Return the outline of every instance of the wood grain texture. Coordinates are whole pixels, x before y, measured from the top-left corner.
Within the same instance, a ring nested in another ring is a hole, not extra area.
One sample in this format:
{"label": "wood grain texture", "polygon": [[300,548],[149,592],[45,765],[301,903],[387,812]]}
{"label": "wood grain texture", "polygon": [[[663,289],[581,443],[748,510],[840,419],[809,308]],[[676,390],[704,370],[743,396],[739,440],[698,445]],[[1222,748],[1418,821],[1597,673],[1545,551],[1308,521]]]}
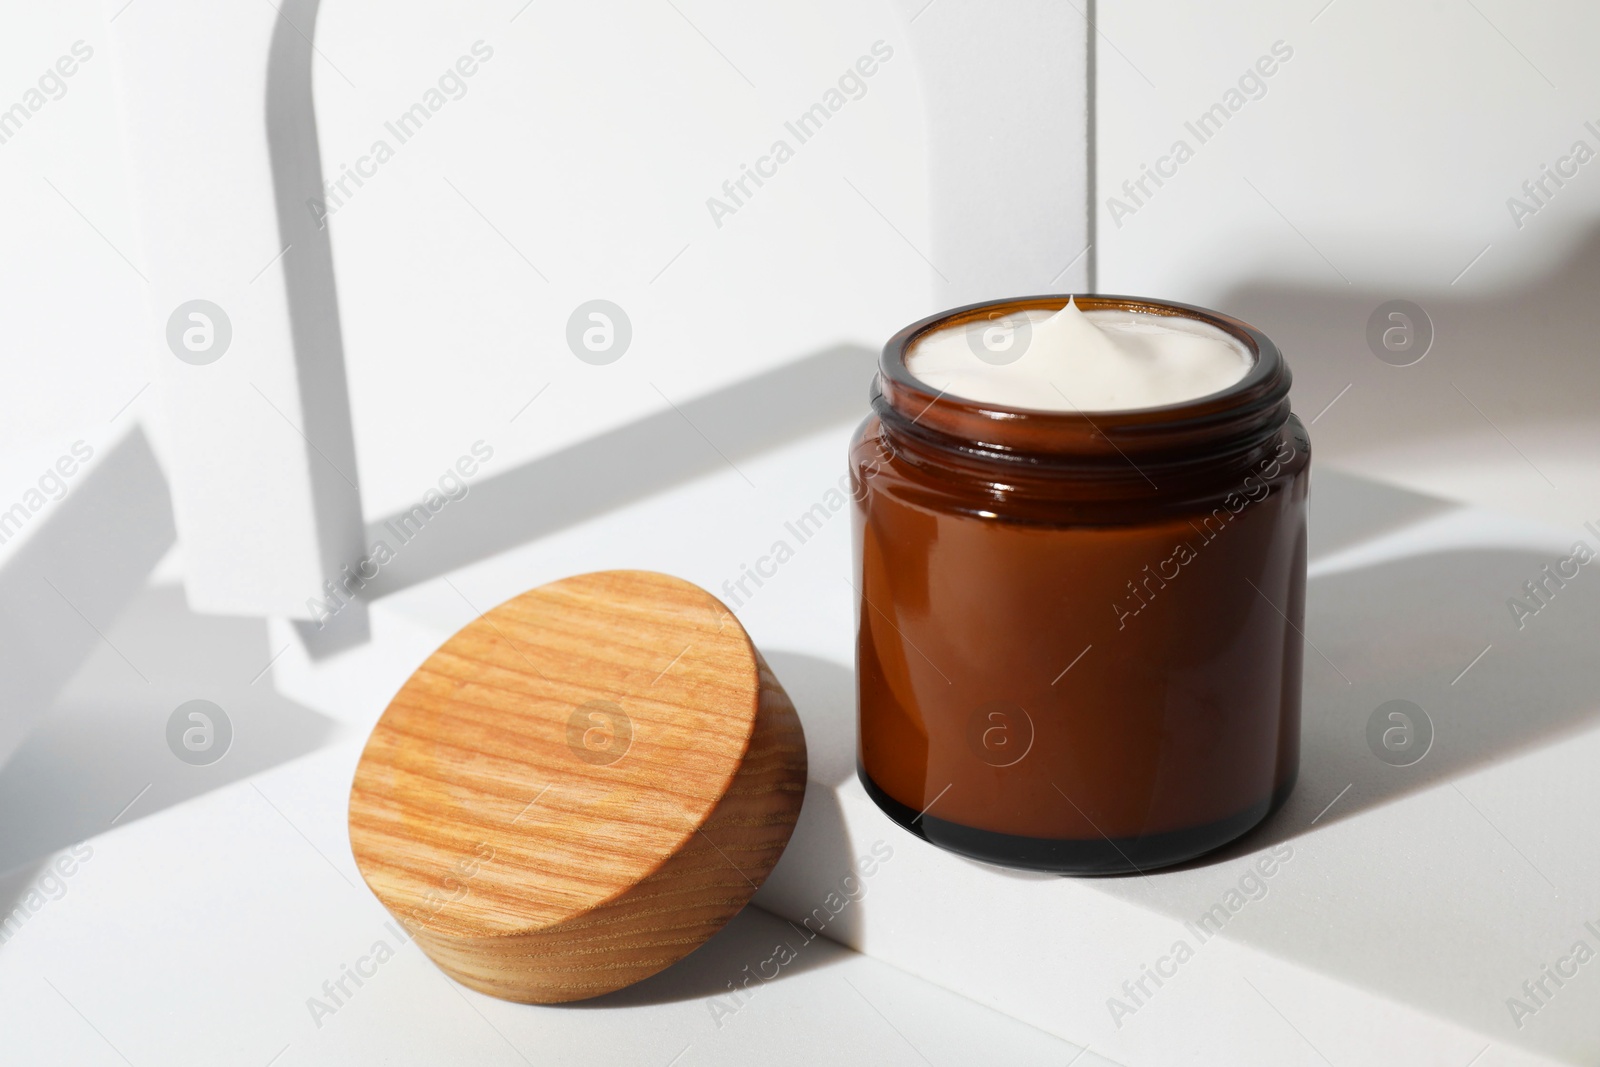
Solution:
{"label": "wood grain texture", "polygon": [[807,754],[794,707],[734,616],[710,594],[683,580],[640,570],[580,575],[534,589],[492,609],[447,640],[404,685],[379,720],[360,759],[351,792],[349,823],[353,854],[369,887],[444,971],[475,990],[521,1002],[550,1003],[586,998],[622,988],[659,971],[698,947],[742,908],[776,863],[792,831],[804,794]]}

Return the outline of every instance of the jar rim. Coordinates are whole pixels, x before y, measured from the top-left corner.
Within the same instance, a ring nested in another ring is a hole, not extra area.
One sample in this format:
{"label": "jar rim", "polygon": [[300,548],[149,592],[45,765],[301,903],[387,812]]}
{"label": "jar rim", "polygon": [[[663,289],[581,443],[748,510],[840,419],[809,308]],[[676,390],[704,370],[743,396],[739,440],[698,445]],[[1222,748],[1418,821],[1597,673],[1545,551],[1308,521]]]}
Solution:
{"label": "jar rim", "polygon": [[[883,345],[873,403],[889,428],[932,444],[1004,458],[1062,456],[1093,460],[1120,455],[1213,450],[1273,435],[1288,417],[1288,392],[1293,378],[1279,348],[1264,333],[1244,321],[1207,308],[1151,298],[1100,294],[1053,294],[990,300],[939,312],[901,329]],[[1219,329],[1246,346],[1253,364],[1240,380],[1214,393],[1165,405],[1099,412],[1029,409],[956,397],[928,385],[910,373],[906,358],[917,341],[936,330],[983,318],[1030,310],[1059,311],[1071,298],[1084,310],[1115,310],[1191,319]]]}

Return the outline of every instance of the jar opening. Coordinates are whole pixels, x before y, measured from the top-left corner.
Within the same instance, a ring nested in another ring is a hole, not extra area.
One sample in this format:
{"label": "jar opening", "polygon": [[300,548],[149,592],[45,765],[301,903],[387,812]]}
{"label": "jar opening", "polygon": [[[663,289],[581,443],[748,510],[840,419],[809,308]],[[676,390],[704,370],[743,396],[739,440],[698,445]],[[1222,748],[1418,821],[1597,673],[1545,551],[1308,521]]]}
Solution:
{"label": "jar opening", "polygon": [[[1219,312],[1180,303],[1124,296],[1059,294],[988,301],[937,314],[904,328],[886,343],[872,401],[888,435],[912,448],[959,455],[971,461],[1080,468],[1213,463],[1256,449],[1277,433],[1289,416],[1288,393],[1292,377],[1276,345],[1255,327]],[[907,357],[919,340],[935,330],[1030,310],[1059,311],[1071,298],[1085,311],[1116,310],[1189,319],[1216,329],[1241,343],[1253,359],[1242,378],[1217,392],[1160,406],[1091,412],[1031,409],[976,401],[941,392],[911,374]]]}
{"label": "jar opening", "polygon": [[937,393],[986,405],[1091,415],[1164,406],[1205,397],[1223,391],[1243,378],[1255,363],[1255,352],[1240,338],[1199,318],[1110,308],[1084,308],[1074,298],[1058,311],[1038,307],[1006,313],[995,311],[922,332],[907,346],[905,362],[911,376]]}

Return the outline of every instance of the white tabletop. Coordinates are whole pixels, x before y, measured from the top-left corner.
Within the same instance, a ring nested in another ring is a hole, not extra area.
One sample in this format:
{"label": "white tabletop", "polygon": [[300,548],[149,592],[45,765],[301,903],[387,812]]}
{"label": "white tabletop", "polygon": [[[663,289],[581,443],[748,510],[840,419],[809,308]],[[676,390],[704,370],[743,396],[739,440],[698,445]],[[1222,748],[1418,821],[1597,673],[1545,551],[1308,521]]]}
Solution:
{"label": "white tabletop", "polygon": [[[1288,806],[1260,832],[1200,863],[1145,878],[1076,880],[1011,873],[952,857],[909,837],[875,810],[852,779],[848,521],[837,516],[738,612],[801,708],[811,750],[811,788],[793,845],[750,912],[686,964],[597,1007],[521,1008],[455,992],[411,945],[403,948],[353,871],[343,820],[348,784],[361,739],[398,684],[447,633],[506,596],[564,574],[617,565],[664,569],[715,590],[838,479],[847,424],[776,447],[711,456],[709,472],[631,502],[561,500],[537,515],[545,536],[486,558],[472,548],[475,524],[530,487],[526,470],[487,480],[408,547],[414,577],[370,605],[367,640],[315,658],[284,625],[191,616],[172,583],[182,561],[167,560],[0,776],[8,899],[25,905],[49,855],[81,841],[94,851],[0,950],[8,1035],[41,1048],[112,1041],[131,1062],[268,1062],[348,1062],[356,1047],[381,1048],[397,1062],[435,1062],[463,1044],[514,1060],[556,1047],[591,1062],[694,1062],[814,1062],[818,1054],[960,1063],[1000,1048],[1015,1062],[1065,1062],[1081,1048],[1119,1063],[1475,1062],[1485,1064],[1594,1061],[1599,990],[1585,966],[1526,1017],[1514,1018],[1505,1001],[1569,953],[1600,914],[1595,661],[1589,650],[1600,602],[1586,569],[1519,632],[1503,601],[1577,535],[1534,522],[1445,503],[1328,470],[1315,474],[1303,777]],[[882,840],[895,854],[831,933],[876,960],[818,941],[734,1017],[720,996],[788,930],[819,901],[853,855]],[[1108,1005],[1270,850],[1293,853],[1161,993],[1120,1018]],[[198,695],[227,709],[235,735],[228,757],[206,768],[177,764],[160,732],[173,707]],[[1364,741],[1367,716],[1394,697],[1423,705],[1437,730],[1433,751],[1412,768],[1380,763]],[[324,987],[384,940],[397,955],[332,1014]],[[667,462],[699,460],[687,441]]]}

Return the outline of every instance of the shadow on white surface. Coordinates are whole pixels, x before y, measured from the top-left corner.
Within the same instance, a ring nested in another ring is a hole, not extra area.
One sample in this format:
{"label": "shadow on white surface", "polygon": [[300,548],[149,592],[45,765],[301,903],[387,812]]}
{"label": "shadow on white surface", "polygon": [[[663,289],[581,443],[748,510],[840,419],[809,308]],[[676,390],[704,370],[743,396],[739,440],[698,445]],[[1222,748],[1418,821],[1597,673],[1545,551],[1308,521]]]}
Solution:
{"label": "shadow on white surface", "polygon": [[[1325,469],[1313,463],[1308,522],[1308,560],[1311,565],[1342,550],[1374,539],[1459,507],[1456,503],[1379,482],[1337,469]],[[1313,451],[1316,456],[1316,443],[1313,439]]]}
{"label": "shadow on white surface", "polygon": [[[432,520],[368,586],[365,595],[374,598],[433,578],[739,462],[832,425],[860,420],[867,412],[868,387],[876,369],[876,354],[857,346],[841,344],[658,412],[474,484],[468,495]],[[367,540],[394,539],[385,524],[406,517],[401,512],[369,524]]]}
{"label": "shadow on white surface", "polygon": [[[1513,600],[1539,606],[1524,590],[1529,581],[1547,581],[1544,569],[1567,555],[1552,532],[1550,549],[1542,551],[1525,546],[1395,545],[1386,559],[1314,577],[1308,582],[1300,780],[1285,807],[1242,841],[1198,862],[1219,863],[1293,837],[1313,825],[1328,826],[1600,724],[1600,659],[1593,655],[1593,635],[1600,631],[1600,575],[1591,563],[1559,586],[1549,582],[1545,606],[1520,618],[1508,607]],[[1432,747],[1414,764],[1397,767],[1377,757],[1367,737],[1369,720],[1390,700],[1408,700],[1422,709],[1432,727]],[[1445,542],[1454,518],[1431,524]],[[1395,490],[1372,485],[1374,499],[1382,500]],[[1458,513],[1463,528],[1474,521],[1466,511]]]}
{"label": "shadow on white surface", "polygon": [[[334,722],[277,694],[263,671],[274,651],[267,647],[265,621],[197,615],[188,610],[181,590],[174,586],[149,587],[104,630],[121,654],[104,647],[90,657],[50,712],[0,772],[0,872],[25,867],[43,856],[312,751],[330,740]],[[210,701],[223,711],[231,736],[221,757],[208,765],[191,765],[169,748],[169,721],[178,707],[195,698]],[[148,679],[134,678],[124,656]],[[0,913],[8,903],[0,896]]]}
{"label": "shadow on white surface", "polygon": [[[1568,554],[1574,535],[1473,509],[1456,509],[1373,539],[1313,577],[1308,586],[1300,780],[1284,808],[1243,839],[1185,866],[1102,883],[1103,890],[1192,923],[1232,892],[1269,847],[1292,845],[1292,870],[1270,883],[1271,900],[1227,928],[1229,938],[1451,1021],[1506,1045],[1591,1063],[1593,992],[1570,992],[1534,1025],[1514,1026],[1505,1001],[1558,945],[1569,945],[1593,913],[1592,885],[1600,854],[1595,845],[1592,763],[1600,720],[1600,659],[1594,655],[1594,635],[1600,632],[1600,571],[1593,562],[1550,592],[1535,614],[1517,619],[1507,606],[1512,597],[1531,603],[1525,583],[1545,580],[1545,568]],[[1391,699],[1414,703],[1432,732],[1431,747],[1414,763],[1394,766],[1369,739],[1369,724]]]}
{"label": "shadow on white surface", "polygon": [[[1594,442],[1600,438],[1595,398],[1600,396],[1600,362],[1593,359],[1594,338],[1600,330],[1600,230],[1591,226],[1557,263],[1508,287],[1475,292],[1471,273],[1424,288],[1352,286],[1322,290],[1269,279],[1241,286],[1219,298],[1218,306],[1260,327],[1282,347],[1294,372],[1295,409],[1307,420],[1316,418],[1311,437],[1323,455],[1376,476],[1417,488],[1430,487],[1491,508],[1537,508],[1540,514],[1562,521],[1591,512],[1600,477],[1592,460]],[[1420,361],[1407,366],[1389,366],[1369,347],[1368,321],[1382,306],[1396,299],[1420,304],[1432,326],[1432,344]]]}
{"label": "shadow on white surface", "polygon": [[[47,501],[32,518],[22,502],[0,516],[0,531],[7,540],[20,536],[27,538],[0,567],[0,682],[5,686],[0,713],[0,767],[96,648],[111,652],[101,634],[135,595],[176,539],[166,481],[142,430],[136,427],[99,457],[59,503]],[[123,678],[133,685],[143,683],[135,667],[123,663]]]}
{"label": "shadow on white surface", "polygon": [[[799,712],[807,736],[808,780],[805,802],[790,845],[769,879],[774,887],[754,899],[758,905],[765,903],[777,914],[799,917],[809,916],[825,936],[853,948],[861,945],[864,926],[860,901],[872,892],[873,842],[853,840],[840,805],[840,790],[851,786],[856,776],[856,693],[853,669],[810,655],[782,650],[763,654]],[[912,837],[884,817],[882,844],[891,849],[915,844]],[[791,888],[800,884],[814,887],[810,898],[799,897]],[[783,868],[805,863],[807,874],[798,878]]]}
{"label": "shadow on white surface", "polygon": [[4,687],[0,715],[0,922],[5,920],[33,886],[40,856],[97,831],[61,836],[53,832],[55,794],[76,792],[83,784],[69,776],[7,796],[4,782],[26,780],[30,737],[61,726],[50,718],[61,693],[85,664],[98,656],[117,685],[129,688],[146,685],[139,673],[104,637],[175,540],[168,486],[142,429],[135,427],[102,454],[61,501],[20,527],[5,523],[8,536],[27,538],[0,567],[0,681]]}
{"label": "shadow on white surface", "polygon": [[[1568,551],[1573,534],[1522,519],[1459,507],[1328,469],[1313,472],[1312,578],[1308,586],[1300,782],[1282,812],[1240,842],[1192,863],[1135,877],[1075,880],[988,867],[935,851],[874,811],[853,782],[854,686],[846,666],[781,651],[767,654],[805,721],[813,766],[805,806],[790,845],[756,902],[791,918],[807,913],[870,846],[881,839],[895,850],[878,882],[867,878],[864,906],[848,908],[828,934],[972,996],[1034,1006],[1018,1015],[1057,1031],[1084,1005],[1030,1002],[1033,990],[1079,988],[1085,983],[1015,968],[1009,954],[1032,952],[1032,936],[1059,939],[1038,945],[1041,960],[1064,945],[1095,946],[1083,963],[1108,968],[1087,1020],[1104,1021],[1103,1000],[1183,937],[1194,948],[1206,941],[1185,927],[1226,908],[1228,926],[1197,968],[1230,967],[1248,952],[1283,963],[1299,990],[1339,990],[1391,1006],[1396,1017],[1444,1019],[1503,1048],[1581,1050],[1570,1062],[1591,1062],[1593,998],[1575,988],[1522,1031],[1511,1026],[1504,1000],[1592,920],[1595,865],[1593,758],[1600,739],[1600,661],[1592,652],[1600,621],[1600,561],[1584,567],[1519,629],[1505,603]],[[1432,748],[1410,767],[1384,762],[1368,742],[1368,723],[1383,703],[1413,701],[1432,721]],[[1249,1001],[1256,995],[1230,972],[1226,981],[1196,969],[1137,1024],[1149,1034],[1196,1005]],[[971,916],[1003,951],[960,946],[932,953],[953,914]],[[1273,877],[1254,873],[1267,849],[1286,842]],[[1278,1006],[1298,1024],[1310,1008]],[[1390,1025],[1375,1015],[1362,1018],[1363,1029]],[[1103,908],[1084,894],[1116,900]]]}
{"label": "shadow on white surface", "polygon": [[807,745],[809,780],[837,787],[853,779],[856,773],[856,694],[854,673],[851,667],[801,653],[779,650],[762,653],[797,709],[802,709]]}
{"label": "shadow on white surface", "polygon": [[[319,524],[339,523],[345,515],[360,521],[360,492],[340,472],[357,470],[343,342],[329,229],[310,209],[325,193],[312,90],[314,51],[313,37],[320,0],[286,0],[278,6],[267,62],[265,127],[271,162],[279,241],[284,251],[276,266],[283,274],[296,374],[302,431],[320,459],[311,458],[313,510]],[[323,556],[330,557],[343,542],[337,536],[322,535]],[[333,572],[342,561],[324,557],[324,569]]]}
{"label": "shadow on white surface", "polygon": [[[732,994],[750,980],[750,990],[759,991],[764,985],[836,963],[852,955],[851,950],[816,935],[809,937],[791,923],[783,922],[786,929],[774,943],[775,932],[765,912],[748,907],[733,917],[724,928],[691,954],[657,974],[623,990],[588,1000],[573,1002],[563,1007],[590,1010],[603,1010],[723,997],[729,1007],[738,1005]],[[778,943],[788,948],[787,954],[777,954]]]}

